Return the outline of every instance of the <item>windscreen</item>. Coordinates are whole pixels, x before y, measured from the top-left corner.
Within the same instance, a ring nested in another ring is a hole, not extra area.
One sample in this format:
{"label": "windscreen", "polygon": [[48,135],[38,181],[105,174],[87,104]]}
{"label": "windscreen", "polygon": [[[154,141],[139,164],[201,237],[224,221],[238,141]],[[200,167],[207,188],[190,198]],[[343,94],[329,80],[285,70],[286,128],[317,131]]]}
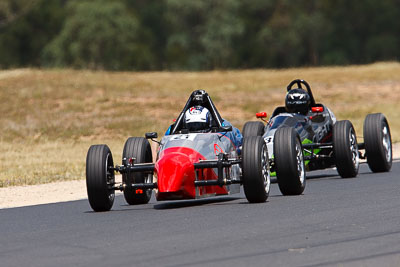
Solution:
{"label": "windscreen", "polygon": [[268,128],[271,130],[275,129],[283,125],[292,126],[298,122],[289,114],[285,115],[279,115],[271,119],[268,125],[270,126]]}

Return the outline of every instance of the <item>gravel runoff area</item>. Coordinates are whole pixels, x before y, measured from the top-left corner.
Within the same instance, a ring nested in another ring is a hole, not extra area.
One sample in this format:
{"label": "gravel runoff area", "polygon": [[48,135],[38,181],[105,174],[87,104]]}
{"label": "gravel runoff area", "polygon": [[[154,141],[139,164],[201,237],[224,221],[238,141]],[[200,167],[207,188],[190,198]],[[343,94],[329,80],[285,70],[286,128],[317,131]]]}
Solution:
{"label": "gravel runoff area", "polygon": [[[78,200],[87,198],[86,185],[86,180],[77,180],[75,181],[69,181],[45,184],[38,185],[20,186],[0,188],[0,209],[45,204]],[[400,159],[400,143],[393,144],[393,159]],[[120,177],[116,176],[117,181],[119,177]]]}

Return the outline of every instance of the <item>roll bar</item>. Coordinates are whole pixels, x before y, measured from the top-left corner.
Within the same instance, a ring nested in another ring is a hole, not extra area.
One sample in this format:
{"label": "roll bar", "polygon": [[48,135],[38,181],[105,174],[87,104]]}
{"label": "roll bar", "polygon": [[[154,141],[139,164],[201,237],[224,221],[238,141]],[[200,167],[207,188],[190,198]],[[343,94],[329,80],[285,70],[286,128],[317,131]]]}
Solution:
{"label": "roll bar", "polygon": [[310,97],[311,102],[311,106],[315,106],[316,104],[316,103],[313,96],[310,86],[305,80],[300,79],[296,79],[289,83],[289,85],[287,87],[287,92],[294,88],[292,88],[294,84],[297,84],[298,88],[305,90],[304,89],[302,86],[302,84],[305,85],[305,86]]}
{"label": "roll bar", "polygon": [[183,128],[183,120],[185,113],[190,107],[198,105],[202,106],[206,108],[210,111],[213,121],[216,125],[213,125],[219,128],[223,127],[222,126],[222,122],[223,120],[216,108],[207,92],[204,90],[196,90],[194,91],[193,91],[176,121],[173,125],[170,134],[175,134],[179,130]]}

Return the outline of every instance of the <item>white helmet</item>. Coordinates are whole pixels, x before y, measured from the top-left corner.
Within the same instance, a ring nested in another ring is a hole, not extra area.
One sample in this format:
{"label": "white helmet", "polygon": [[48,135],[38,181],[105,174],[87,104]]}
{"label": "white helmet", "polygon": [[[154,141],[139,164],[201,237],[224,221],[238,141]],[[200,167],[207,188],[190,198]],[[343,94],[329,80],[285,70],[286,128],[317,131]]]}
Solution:
{"label": "white helmet", "polygon": [[208,109],[201,106],[192,106],[194,107],[190,107],[185,113],[185,117],[184,120],[185,126],[189,131],[193,131],[197,132],[202,131],[208,131],[211,127],[211,115]]}

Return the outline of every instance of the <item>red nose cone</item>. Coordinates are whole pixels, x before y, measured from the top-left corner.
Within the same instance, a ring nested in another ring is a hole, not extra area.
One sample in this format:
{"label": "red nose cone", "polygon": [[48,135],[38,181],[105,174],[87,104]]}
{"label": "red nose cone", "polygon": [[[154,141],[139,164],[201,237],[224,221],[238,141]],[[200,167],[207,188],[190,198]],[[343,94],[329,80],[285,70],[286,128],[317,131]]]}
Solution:
{"label": "red nose cone", "polygon": [[199,160],[205,158],[190,148],[180,147],[178,148],[169,148],[163,151],[160,155],[160,157],[155,166],[155,170],[157,174],[157,178],[158,190],[157,199],[160,200],[175,199],[192,198],[196,197],[194,183],[195,179],[194,162],[198,162]]}

